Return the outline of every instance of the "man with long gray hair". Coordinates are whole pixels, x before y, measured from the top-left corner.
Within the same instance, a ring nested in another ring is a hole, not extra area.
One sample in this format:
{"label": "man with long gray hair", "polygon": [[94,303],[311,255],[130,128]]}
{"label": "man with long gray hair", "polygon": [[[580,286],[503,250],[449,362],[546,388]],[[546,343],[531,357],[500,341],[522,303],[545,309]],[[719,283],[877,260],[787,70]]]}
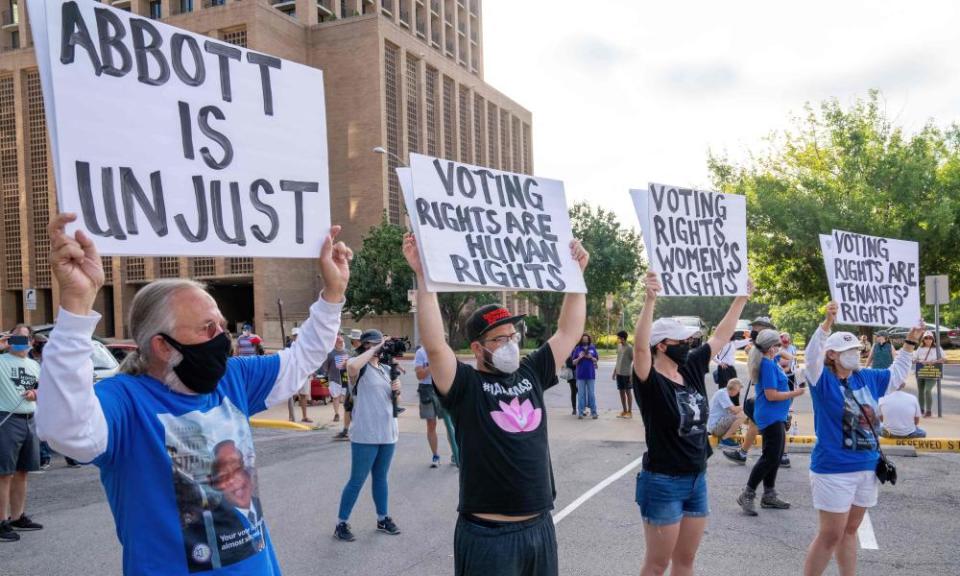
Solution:
{"label": "man with long gray hair", "polygon": [[[64,226],[76,220],[75,214],[60,214],[50,221],[51,266],[61,291],[61,308],[44,352],[37,415],[38,433],[61,453],[98,466],[123,549],[123,568],[126,575],[185,575],[196,572],[238,575],[280,575],[280,569],[260,507],[257,503],[255,457],[248,417],[293,397],[334,345],[349,274],[350,249],[335,239],[341,227],[334,226],[322,246],[319,261],[324,289],[301,328],[298,342],[275,355],[229,358],[231,343],[224,330],[225,318],[204,286],[190,280],[159,280],[140,289],[132,303],[128,328],[140,349],[125,361],[120,374],[93,386],[92,334],[101,317],[92,308],[105,276],[94,242],[81,231],[67,236]],[[215,466],[217,447],[230,444],[236,452],[232,467]]]}

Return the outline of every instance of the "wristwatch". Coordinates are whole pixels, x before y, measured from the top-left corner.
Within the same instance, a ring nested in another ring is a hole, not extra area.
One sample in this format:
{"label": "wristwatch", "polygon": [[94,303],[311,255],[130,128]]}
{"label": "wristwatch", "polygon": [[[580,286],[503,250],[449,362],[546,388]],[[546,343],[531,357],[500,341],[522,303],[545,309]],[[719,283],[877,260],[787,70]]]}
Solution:
{"label": "wristwatch", "polygon": [[918,342],[910,340],[906,340],[905,338],[904,343],[906,345],[910,345],[917,349],[918,346]]}

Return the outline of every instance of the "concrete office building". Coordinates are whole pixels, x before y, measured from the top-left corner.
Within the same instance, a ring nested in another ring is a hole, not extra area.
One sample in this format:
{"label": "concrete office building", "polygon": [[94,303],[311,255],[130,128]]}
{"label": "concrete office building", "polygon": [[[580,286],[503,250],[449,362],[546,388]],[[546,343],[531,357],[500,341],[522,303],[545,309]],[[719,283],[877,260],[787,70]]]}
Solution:
{"label": "concrete office building", "polygon": [[[357,250],[366,231],[385,217],[398,224],[404,220],[404,207],[393,168],[412,151],[518,172],[532,173],[531,113],[483,81],[482,1],[476,0],[103,0],[113,6],[231,43],[322,69],[325,76],[332,220],[345,226],[344,239]],[[59,298],[48,265],[49,240],[44,226],[56,211],[56,195],[40,83],[24,0],[0,0],[0,309],[0,327],[7,328],[20,321],[36,324],[52,322]],[[130,302],[140,286],[156,278],[191,277],[208,283],[234,330],[238,322],[249,321],[274,346],[281,342],[277,300],[282,300],[286,330],[305,318],[309,304],[321,286],[316,261],[244,258],[104,257],[107,280],[96,308],[105,317],[99,328],[102,336],[124,338],[126,317]],[[375,319],[392,334],[413,334],[410,316]],[[506,305],[526,313],[527,303],[505,294]],[[388,149],[389,155],[372,152],[378,145]]]}

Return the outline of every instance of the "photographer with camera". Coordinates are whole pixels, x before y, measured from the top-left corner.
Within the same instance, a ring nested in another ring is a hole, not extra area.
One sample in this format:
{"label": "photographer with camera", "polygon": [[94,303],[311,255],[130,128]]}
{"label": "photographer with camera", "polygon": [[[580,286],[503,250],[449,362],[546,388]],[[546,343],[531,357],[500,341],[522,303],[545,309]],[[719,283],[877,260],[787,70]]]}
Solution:
{"label": "photographer with camera", "polygon": [[367,330],[361,334],[358,355],[348,360],[347,369],[349,380],[353,385],[354,404],[349,433],[351,444],[351,475],[342,492],[337,525],[334,534],[335,539],[348,542],[356,540],[347,522],[368,474],[373,476],[372,492],[377,515],[377,530],[392,535],[400,534],[400,530],[388,515],[388,474],[398,436],[398,424],[396,418],[396,401],[401,385],[391,366],[393,356],[405,350],[405,342],[398,340],[386,340],[379,330]]}
{"label": "photographer with camera", "polygon": [[810,477],[814,507],[819,513],[819,532],[808,549],[803,576],[819,576],[824,572],[832,557],[836,557],[841,574],[856,574],[857,552],[857,532],[867,510],[877,504],[879,482],[896,482],[896,471],[880,451],[878,438],[880,423],[877,400],[887,393],[888,388],[900,390],[911,369],[913,352],[924,329],[922,324],[909,332],[895,361],[888,369],[879,370],[860,368],[860,341],[850,332],[829,333],[837,317],[838,303],[829,302],[825,320],[810,338],[805,353],[806,368],[805,373],[813,403],[817,441],[811,454]]}

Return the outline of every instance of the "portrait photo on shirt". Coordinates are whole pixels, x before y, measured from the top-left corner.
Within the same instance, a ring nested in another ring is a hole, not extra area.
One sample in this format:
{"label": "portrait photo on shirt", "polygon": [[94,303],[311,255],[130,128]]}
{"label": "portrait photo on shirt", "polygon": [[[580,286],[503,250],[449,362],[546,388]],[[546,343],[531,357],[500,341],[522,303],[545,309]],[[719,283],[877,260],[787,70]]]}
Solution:
{"label": "portrait photo on shirt", "polygon": [[253,443],[246,417],[227,397],[220,406],[207,412],[194,411],[176,417],[168,414],[157,415],[165,429],[165,445],[171,460],[174,488],[188,568],[192,572],[201,572],[228,566],[244,560],[262,551],[265,546],[263,515],[259,497]]}
{"label": "portrait photo on shirt", "polygon": [[[877,446],[874,434],[870,429],[870,425],[874,425],[874,431],[878,436],[880,432],[878,427],[879,421],[876,405],[868,387],[864,386],[854,390],[844,385],[844,408],[842,418],[843,447],[847,450],[875,450]],[[858,407],[858,401],[862,409]]]}

